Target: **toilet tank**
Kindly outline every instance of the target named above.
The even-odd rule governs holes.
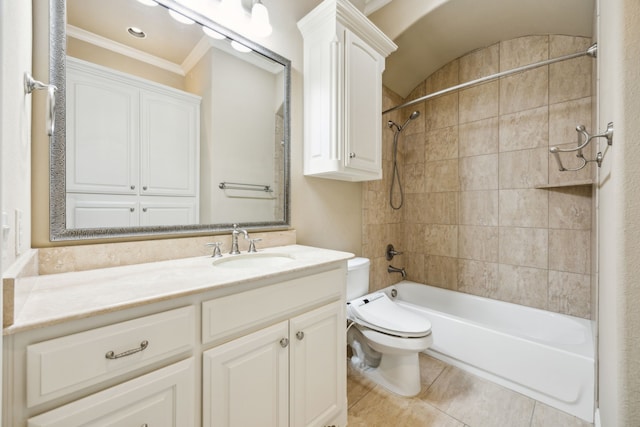
[[[346,297],[347,301],[351,300],[364,295],[368,293],[369,289],[369,280],[370,260],[366,258],[358,257],[348,260],[347,283]]]

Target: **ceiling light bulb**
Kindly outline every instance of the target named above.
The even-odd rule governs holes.
[[[220,33],[208,27],[204,26],[203,25],[202,29],[205,34],[210,37],[214,39],[221,40],[225,39],[226,37]]]
[[[194,24],[196,22],[191,19],[173,10],[168,10],[168,12],[172,18],[181,23],[188,25]]]
[[[251,14],[252,30],[256,36],[261,37],[265,37],[269,36],[272,32],[272,27],[270,23],[268,11],[266,7],[261,1],[262,0],[257,0],[253,6]]]
[[[244,53],[247,53],[252,51],[253,50],[244,45],[234,40],[232,40],[230,44],[236,51]]]
[[[158,3],[153,0],[136,0],[140,3],[144,5],[153,7],[158,5]]]

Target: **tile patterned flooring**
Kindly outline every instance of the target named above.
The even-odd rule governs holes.
[[[348,365],[348,427],[355,427],[478,427],[593,427],[588,423],[539,402],[426,355],[420,354],[422,391],[414,398],[403,398],[388,392],[380,386],[374,384]]]

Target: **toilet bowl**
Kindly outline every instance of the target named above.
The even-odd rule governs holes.
[[[356,258],[348,262],[347,291],[347,317],[351,323],[347,334],[348,344],[352,347],[353,354],[351,361],[352,366],[374,381],[390,391],[403,396],[413,396],[419,393],[421,388],[420,381],[419,353],[432,346],[431,324],[425,317],[401,307],[391,300],[385,292],[379,292],[363,295],[368,290],[369,260],[364,258]]]

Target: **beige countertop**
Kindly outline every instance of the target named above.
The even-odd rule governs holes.
[[[16,279],[16,294],[22,293],[20,307],[16,307],[13,325],[7,327],[2,331],[6,335],[72,320],[88,317],[189,295],[275,277],[282,274],[299,272],[335,262],[344,261],[354,256],[349,253],[298,245],[264,248],[258,254],[288,254],[294,259],[284,265],[255,268],[232,269],[213,266],[214,258],[203,256],[173,260],[58,274],[24,277]],[[226,254],[222,258],[234,257]]]

